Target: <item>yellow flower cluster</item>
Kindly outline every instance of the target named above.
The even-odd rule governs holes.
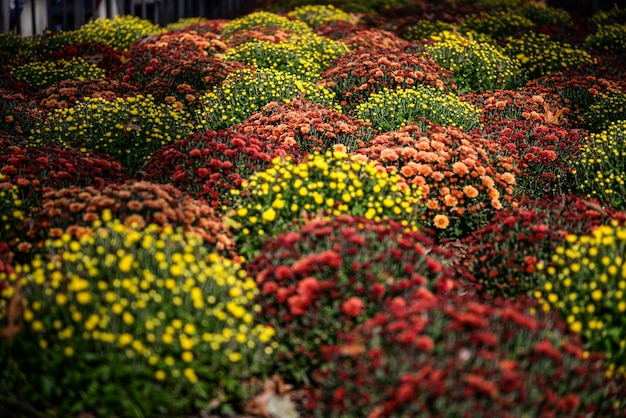
[[[579,189],[590,198],[594,198],[617,209],[626,209],[626,121],[618,121],[610,125],[607,129],[600,132],[591,134],[590,142],[582,147],[580,158],[573,162]]]
[[[166,30],[158,25],[137,16],[125,15],[120,15],[113,18],[99,18],[86,23],[77,30],[70,32],[74,43],[87,42],[99,42],[104,43],[116,49],[127,51],[132,43],[138,40],[151,35],[157,35],[165,32]]]
[[[292,20],[287,17],[264,11],[251,13],[239,18],[234,19],[225,24],[222,30],[222,34],[224,37],[228,37],[237,32],[260,26],[273,27],[291,31],[294,33],[299,34],[311,33],[312,31],[311,27],[305,23],[299,20]]]
[[[5,176],[0,173],[0,219],[1,223],[0,230],[0,242],[10,242],[17,234],[16,230],[24,219],[24,213],[22,209],[22,201],[19,195],[18,186],[7,183],[3,183]]]
[[[467,31],[473,31],[487,34],[495,38],[510,34],[514,32],[534,26],[532,21],[510,10],[496,10],[477,14],[467,15],[462,21],[459,28],[462,32]]]
[[[626,26],[619,24],[613,24],[609,25],[604,25],[599,27],[597,31],[587,36],[583,44],[586,49],[591,50],[601,50],[612,49],[623,50],[626,46]]]
[[[81,81],[89,79],[97,79],[106,77],[105,71],[96,65],[88,62],[84,59],[80,57],[75,57],[69,60],[37,61],[28,63],[12,68],[11,73],[17,80],[26,82],[35,89],[41,89],[64,80],[77,80]]]
[[[242,122],[252,114],[271,102],[279,102],[290,103],[292,99],[304,96],[309,100],[315,103],[319,103],[340,110],[338,106],[333,106],[334,93],[321,86],[302,79],[292,74],[267,68],[262,68],[255,71],[248,69],[233,72],[225,79],[223,83],[201,97],[203,107],[198,114],[198,124],[197,129],[223,129]]]
[[[331,4],[327,5],[306,5],[297,7],[287,14],[288,17],[300,20],[312,27],[318,26],[324,23],[338,20],[342,20],[351,23],[355,23],[354,18],[347,13]]]
[[[304,221],[317,215],[336,215],[347,214],[363,216],[367,219],[376,220],[390,218],[400,222],[408,227],[416,228],[421,204],[421,191],[415,186],[411,187],[402,181],[399,175],[379,170],[375,163],[352,157],[340,151],[328,151],[324,154],[311,154],[303,163],[295,164],[289,159],[276,158],[268,170],[254,174],[242,185],[241,189],[232,191],[239,199],[231,214],[240,227],[238,232],[240,241],[248,236],[255,237],[282,232],[293,225]]]
[[[459,127],[467,131],[480,126],[480,111],[470,104],[459,100],[458,96],[452,93],[446,93],[433,87],[425,85],[418,85],[413,88],[404,89],[400,88],[393,90],[386,88],[379,92],[371,94],[366,102],[356,105],[356,117],[369,123],[380,131],[390,131],[398,129],[421,118],[445,126]]]
[[[157,381],[184,378],[192,384],[202,378],[220,386],[219,375],[233,377],[243,358],[250,365],[260,353],[272,351],[273,329],[256,323],[255,314],[261,308],[253,303],[257,293],[256,283],[236,264],[215,254],[209,254],[199,236],[152,224],[142,230],[134,230],[115,220],[104,225],[98,221],[92,228],[75,235],[66,232],[61,237],[47,241],[44,248],[50,257],[37,257],[28,265],[17,266],[19,286],[25,300],[24,318],[36,344],[42,349],[62,352],[68,357],[95,356],[103,362],[119,361],[125,364],[133,364],[154,376]],[[12,297],[14,286],[1,292],[4,299]],[[200,376],[200,370],[210,370],[212,375]]]
[[[529,31],[520,37],[511,37],[507,38],[507,43],[505,47],[505,52],[509,57],[517,59],[520,62],[530,78],[536,78],[566,69],[593,62],[591,55],[582,49],[576,48],[569,44],[551,40],[549,36],[531,31]]]
[[[301,35],[297,35],[291,38],[290,42],[299,47],[310,52],[312,55],[314,61],[318,63],[324,69],[325,69],[332,64],[334,60],[350,52],[350,48],[344,42],[315,34],[314,32]]]
[[[483,91],[499,89],[514,89],[524,84],[524,79],[521,75],[523,71],[519,62],[507,56],[501,48],[494,44],[492,40],[484,35],[468,33],[462,36],[445,31],[437,35],[431,36],[432,39],[441,41],[427,46],[426,50],[439,65],[452,71],[455,81],[461,91]]]
[[[453,27],[452,23],[439,20],[431,21],[433,20],[419,20],[417,23],[407,28],[403,38],[410,40],[425,40],[432,37],[434,40],[441,41],[441,33],[445,32],[448,33],[452,33]]]
[[[204,17],[184,17],[179,19],[175,22],[170,23],[165,26],[166,31],[177,31],[185,28],[191,25],[199,23],[206,22],[208,19]]]
[[[606,352],[611,372],[626,373],[626,228],[618,226],[616,221],[612,225],[599,226],[590,236],[568,235],[565,245],[557,247],[552,257],[553,265],[546,267],[542,265],[537,266],[543,273],[545,281],[543,287],[534,291],[534,296],[543,304],[544,310],[554,309],[566,320],[570,330],[581,335],[588,350]]]
[[[224,58],[227,60],[244,62],[252,65],[256,68],[267,68],[292,74],[302,79],[314,81],[320,76],[322,70],[321,65],[317,63],[311,50],[286,42],[275,43],[263,40],[253,40],[239,45],[226,51]]]
[[[186,137],[191,130],[190,115],[175,104],[158,103],[151,95],[144,96],[140,95],[124,98],[118,98],[111,101],[100,98],[85,98],[70,108],[57,109],[49,114],[44,121],[34,126],[28,140],[37,146],[55,143],[64,146],[107,153],[120,162],[130,173],[134,173],[154,151],[167,144]]]

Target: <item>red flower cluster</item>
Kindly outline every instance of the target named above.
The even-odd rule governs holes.
[[[547,89],[562,98],[563,103],[571,109],[571,116],[572,122],[580,125],[581,121],[581,114],[585,112],[590,106],[596,102],[601,95],[613,92],[621,92],[626,90],[626,81],[622,78],[609,79],[603,78],[606,72],[602,72],[603,77],[593,74],[589,74],[585,71],[580,69],[566,70],[568,71],[559,72],[544,76],[531,81],[527,84],[527,88],[539,88],[543,90]]]
[[[482,110],[481,122],[485,124],[495,124],[504,120],[531,120],[543,123],[558,125],[563,125],[568,123],[566,116],[568,112],[560,97],[554,92],[544,87],[527,88],[519,91],[503,90],[462,94],[459,100],[467,102]],[[548,111],[555,115],[560,109],[562,113],[557,117],[549,118]]]
[[[86,42],[82,43],[73,43],[55,51],[50,54],[50,58],[56,60],[71,60],[72,58],[79,57],[106,70],[109,77],[115,77],[119,72],[127,57],[125,52],[114,48],[107,44],[96,42]]]
[[[388,220],[380,223],[353,216],[344,215],[326,220],[312,220],[297,231],[285,233],[268,240],[260,253],[247,264],[246,269],[250,277],[255,277],[260,291],[258,302],[262,306],[261,317],[274,327],[279,345],[281,365],[296,375],[301,372],[308,372],[317,366],[320,347],[324,344],[333,344],[340,333],[348,331],[383,308],[384,301],[414,292],[422,288],[440,292],[448,291],[455,286],[453,282],[441,277],[445,269],[443,263],[451,256],[448,252],[433,246],[433,241],[420,233],[407,231],[401,224]]]
[[[255,26],[250,28],[237,31],[226,38],[225,43],[229,49],[251,41],[265,41],[275,43],[285,42],[294,36],[297,36],[294,31],[284,28],[273,26]]]
[[[530,120],[521,121],[513,120],[502,120],[492,125],[486,126],[484,132],[486,137],[499,142],[506,153],[512,156],[518,169],[516,193],[538,198],[552,194],[560,194],[573,191],[575,188],[572,162],[579,156],[582,148],[588,141],[588,134],[582,129],[569,129]]]
[[[0,87],[0,132],[7,134],[24,136],[28,134],[30,130],[35,123],[43,118],[43,113],[40,108],[36,105],[32,98],[32,92],[24,91],[18,87],[17,89]]]
[[[100,189],[110,183],[124,182],[127,178],[121,164],[105,154],[96,155],[85,153],[75,149],[52,146],[38,148],[2,141],[0,145],[0,172],[6,176],[5,180],[18,186],[26,208],[37,208],[41,203],[43,194],[48,191],[74,186],[78,187],[89,186]]]
[[[373,93],[384,89],[407,88],[420,84],[432,86],[450,92],[456,92],[456,88],[450,71],[441,67],[429,56],[425,53],[406,53],[397,51],[391,54],[388,50],[374,49],[359,49],[343,56],[334,62],[332,66],[322,73],[322,82],[326,87],[335,92],[341,106],[348,111],[353,110],[356,105],[364,101]]]
[[[359,23],[354,24],[345,20],[331,20],[331,21],[323,23],[312,29],[318,35],[330,38],[336,40],[343,40],[347,37],[359,31],[366,30],[367,27]]]
[[[152,155],[144,171],[144,179],[161,183],[171,184],[196,199],[206,199],[212,208],[219,209],[230,202],[230,190],[240,187],[242,180],[258,170],[263,170],[269,166],[273,158],[290,156],[296,161],[301,160],[302,154],[297,145],[290,145],[285,142],[272,140],[250,133],[239,133],[229,130],[224,131],[207,131],[193,134],[188,138],[163,147]]]
[[[181,32],[167,33],[142,39],[131,45],[128,54],[129,60],[124,70],[120,75],[123,81],[129,81],[143,86],[147,92],[160,96],[172,96],[188,104],[193,103],[203,93],[222,82],[231,71],[242,68],[242,63],[230,63],[213,56],[217,52],[223,52],[227,47],[213,32],[207,32],[200,34],[190,31]]]
[[[603,209],[597,201],[584,199],[573,195],[564,195],[547,199],[529,200],[520,203],[519,208],[512,208],[497,212],[492,221],[483,228],[475,231],[463,241],[467,248],[467,257],[463,263],[470,273],[469,278],[481,287],[483,291],[508,296],[516,296],[537,288],[541,280],[537,267],[537,262],[542,262],[546,268],[552,263],[551,257],[556,247],[564,244],[565,237],[569,234],[581,235],[590,233],[597,226],[610,223],[613,218],[623,224],[626,220],[626,213],[615,212],[609,208]]]
[[[377,418],[396,416],[473,416],[500,417],[521,416],[531,410],[535,416],[581,416],[588,413],[600,416],[620,416],[620,406],[614,401],[626,395],[623,377],[611,380],[605,376],[602,358],[597,355],[584,356],[580,341],[565,334],[565,325],[549,315],[527,313],[532,303],[526,297],[514,302],[498,300],[487,303],[476,302],[473,297],[435,296],[423,289],[407,300],[396,298],[387,301],[385,309],[348,334],[341,336],[338,344],[324,349],[325,366],[316,373],[314,389],[309,392],[308,408],[313,411],[322,411],[329,417],[350,416]]]

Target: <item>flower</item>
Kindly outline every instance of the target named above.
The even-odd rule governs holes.
[[[364,309],[365,305],[361,299],[357,297],[351,297],[342,303],[340,310],[345,314],[351,317],[356,317],[360,315]]]
[[[435,216],[433,220],[433,225],[437,228],[442,229],[446,229],[449,225],[450,223],[449,218],[445,215],[439,214]]]

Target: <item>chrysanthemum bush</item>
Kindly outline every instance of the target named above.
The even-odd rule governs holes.
[[[472,14],[465,16],[459,24],[459,30],[463,32],[470,31],[487,34],[495,39],[499,39],[522,32],[526,31],[534,26],[533,21],[521,15],[515,10],[494,10],[477,14]]]
[[[596,198],[604,204],[617,209],[626,209],[626,121],[622,120],[610,124],[608,128],[598,133],[591,133],[590,142],[583,147],[578,158],[573,162],[579,191],[588,197]]]
[[[316,104],[306,100],[297,99],[287,103],[272,102],[265,106],[258,112],[252,115],[242,123],[233,127],[235,131],[261,135],[273,141],[291,146],[296,145],[305,152],[309,152],[332,150],[335,145],[339,144],[344,146],[348,152],[353,151],[359,144],[368,142],[373,136],[375,132],[369,125],[363,121],[341,113],[320,104]]]
[[[12,69],[11,73],[17,80],[26,82],[34,89],[39,90],[57,82],[69,79],[79,80],[90,79],[98,79],[106,77],[105,71],[101,68],[88,62],[84,58],[78,57],[66,60],[62,59],[61,60],[37,61],[17,66]]]
[[[265,243],[261,252],[246,265],[247,273],[255,279],[260,291],[257,300],[261,307],[259,317],[275,330],[278,347],[274,354],[274,367],[298,380],[306,379],[320,364],[322,346],[336,343],[341,334],[349,331],[383,309],[387,300],[423,289],[441,292],[450,290],[455,284],[442,276],[449,254],[440,248],[434,247],[431,239],[420,233],[407,230],[401,223],[389,220],[374,221],[358,216],[340,215],[326,219],[316,219],[289,233],[283,233]]]
[[[439,20],[425,20],[418,20],[416,23],[406,28],[403,34],[404,39],[412,41],[431,41],[433,36],[438,36],[445,32],[452,33],[453,29],[453,23],[451,22]]]
[[[45,243],[46,256],[35,258],[30,264],[18,265],[15,274],[9,277],[15,285],[2,290],[2,299],[22,298],[23,331],[10,339],[1,341],[0,348],[3,369],[0,397],[2,404],[16,413],[72,416],[87,411],[102,416],[134,417],[139,416],[182,416],[238,404],[246,395],[243,389],[247,379],[264,371],[263,362],[275,343],[271,341],[274,331],[257,320],[258,305],[253,303],[258,291],[254,281],[235,263],[208,251],[199,236],[169,227],[150,225],[140,231],[114,220],[84,228],[73,228]],[[1,312],[3,322],[16,313]]]
[[[126,52],[114,48],[107,44],[99,42],[82,42],[80,43],[73,43],[61,49],[54,51],[49,55],[50,59],[57,60],[70,60],[76,57],[80,57],[84,59],[88,62],[96,65],[104,70],[109,77],[114,76],[120,71],[120,69],[127,58]]]
[[[232,190],[237,199],[228,214],[231,223],[235,224],[234,232],[240,253],[246,257],[259,251],[266,236],[274,236],[319,215],[338,215],[347,214],[364,217],[369,220],[394,219],[409,228],[418,226],[422,204],[419,189],[405,184],[399,175],[379,170],[374,163],[350,156],[342,151],[327,151],[323,154],[311,154],[299,164],[288,158],[276,158],[269,169],[254,174],[237,189]]]
[[[610,375],[626,376],[626,268],[623,263],[626,252],[626,228],[614,220],[611,224],[600,226],[587,235],[568,235],[563,243],[554,250],[550,266],[539,264],[542,271],[542,285],[533,293],[546,309],[553,309],[567,322],[570,330],[580,334],[586,350],[605,353]]]
[[[320,417],[338,417],[471,416],[477,414],[488,416],[582,416],[587,414],[603,416],[623,416],[626,384],[623,378],[612,380],[607,377],[601,356],[596,354],[584,355],[580,342],[567,333],[563,324],[550,315],[535,312],[534,305],[526,297],[513,302],[499,300],[487,303],[478,302],[471,296],[437,297],[425,291],[417,291],[408,299],[394,298],[386,303],[386,308],[354,331],[342,337],[337,345],[327,348],[322,371],[317,375],[308,406],[313,415]]]
[[[333,107],[335,94],[324,87],[302,79],[294,75],[284,72],[271,69],[260,69],[254,70],[245,69],[229,74],[222,84],[200,98],[203,107],[197,114],[197,130],[206,129],[218,130],[230,127],[241,122],[270,102],[289,102],[293,99],[305,97],[313,102]]]
[[[268,41],[252,40],[227,50],[223,57],[227,60],[243,62],[254,66],[254,68],[267,68],[292,74],[304,80],[315,81],[319,76],[322,70],[320,66],[313,58],[311,51],[288,42],[273,43]]]
[[[124,182],[127,178],[126,173],[118,162],[106,155],[90,154],[71,148],[64,149],[56,146],[33,147],[15,143],[13,144],[0,144],[0,172],[5,176],[6,180],[16,185],[24,205],[28,211],[35,210],[41,205],[43,194],[48,191],[73,186],[92,186],[98,188],[103,187],[109,183]]]
[[[145,92],[149,92],[161,97],[173,96],[185,103],[193,103],[199,95],[209,90],[214,86],[219,84],[225,79],[229,72],[240,68],[214,56],[217,52],[222,52],[227,48],[214,34],[208,35],[200,35],[194,32],[169,33],[142,39],[130,45],[127,62],[118,77],[123,80],[142,85]]]
[[[621,89],[599,94],[594,103],[582,111],[580,117],[582,126],[593,132],[597,132],[608,129],[612,129],[610,125],[626,120],[626,93]]]
[[[20,235],[19,231],[25,228],[24,221],[25,217],[22,204],[22,200],[18,192],[18,187],[8,182],[6,176],[0,173],[0,219],[2,222],[2,226],[0,229],[0,242],[15,244],[14,240]]]
[[[589,145],[589,136],[585,130],[579,129],[568,129],[540,121],[511,119],[502,121],[496,124],[486,126],[484,132],[487,137],[499,142],[505,153],[513,157],[515,166],[519,171],[516,177],[515,194],[537,198],[541,198],[546,195],[557,195],[575,191],[576,187],[574,161],[579,159],[581,151],[584,147]]]
[[[481,121],[486,128],[490,125],[496,125],[514,120],[526,120],[558,126],[567,126],[569,122],[569,108],[564,104],[562,99],[552,90],[546,87],[525,87],[518,90],[511,90],[501,89],[492,91],[472,92],[461,95],[460,100],[467,102],[481,110]]]
[[[478,135],[465,133],[457,128],[436,126],[426,130],[412,124],[403,129],[380,134],[371,141],[358,149],[354,154],[365,156],[386,170],[393,172],[397,171],[407,183],[420,188],[426,209],[421,221],[425,225],[434,228],[441,237],[461,237],[484,225],[492,217],[494,212],[512,203],[514,194],[516,178],[512,158],[500,153],[498,143]]]
[[[521,63],[522,67],[527,73],[529,78],[532,79],[555,72],[593,62],[591,55],[583,49],[577,48],[569,44],[551,40],[549,36],[531,31],[529,31],[518,37],[509,37],[504,48],[505,52],[509,57],[517,59]]]
[[[480,91],[500,89],[512,89],[524,85],[524,75],[520,63],[506,55],[500,47],[486,42],[475,40],[467,35],[462,36],[444,31],[442,40],[426,46],[426,51],[440,66],[451,71],[457,86],[463,92],[479,90]]]
[[[514,12],[519,15],[531,21],[535,25],[540,27],[543,26],[560,26],[572,24],[573,20],[570,14],[565,10],[559,8],[529,3],[515,9]]]
[[[87,22],[78,29],[74,31],[70,31],[73,39],[72,43],[89,42],[100,42],[108,45],[118,50],[127,51],[132,43],[148,36],[164,33],[165,29],[147,19],[143,19],[137,16],[125,15],[120,15],[113,18],[100,18]]]
[[[350,33],[341,39],[352,51],[356,51],[360,49],[365,50],[385,50],[389,51],[402,52],[411,46],[411,43],[401,38],[393,32],[387,30],[375,28],[367,28]]]
[[[319,64],[323,70],[327,68],[338,58],[346,54],[350,51],[349,47],[343,42],[339,40],[334,40],[330,38],[313,33],[305,33],[307,34],[298,35],[291,37],[289,41],[298,47],[309,50],[313,57],[313,60]]]
[[[529,82],[525,87],[533,89],[538,88],[547,88],[560,97],[564,103],[570,110],[569,118],[575,123],[579,125],[583,124],[583,116],[591,106],[595,104],[600,100],[602,96],[623,91],[625,86],[619,80],[609,79],[593,74],[579,74],[571,70],[566,70],[537,78]],[[588,116],[594,117],[592,113],[587,113]]]
[[[296,161],[300,161],[302,154],[298,146],[267,136],[265,132],[243,130],[207,131],[192,134],[187,138],[161,148],[153,154],[144,170],[144,179],[160,183],[171,184],[195,199],[205,199],[215,210],[220,210],[226,205],[230,205],[233,200],[230,190],[241,186],[242,182],[255,172],[269,168],[273,158],[290,156]]]
[[[121,98],[138,95],[140,91],[138,86],[130,83],[107,78],[107,79],[72,80],[70,79],[58,82],[38,91],[33,97],[41,111],[49,112],[55,109],[71,107],[86,97],[102,98],[111,101]]]
[[[384,89],[407,88],[420,85],[427,85],[445,92],[453,92],[457,91],[450,72],[442,68],[427,54],[394,53],[390,54],[382,50],[356,50],[335,61],[331,67],[322,74],[322,82],[325,86],[336,94],[337,100],[344,110],[349,112],[354,110],[357,105],[364,102],[373,93],[378,92]]]
[[[537,269],[537,263],[542,263],[546,267],[554,265],[552,255],[557,247],[565,244],[566,236],[570,234],[587,234],[600,225],[609,223],[614,219],[624,223],[625,215],[609,208],[604,210],[597,200],[582,198],[572,194],[565,195],[522,200],[517,208],[508,208],[495,213],[494,217],[482,228],[475,231],[464,239],[463,243],[466,247],[466,257],[462,262],[470,273],[469,280],[478,285],[481,291],[508,297],[516,297],[521,294],[526,294],[538,288],[543,282],[543,272]]]
[[[622,24],[626,23],[626,9],[615,8],[610,10],[601,10],[589,17],[588,24],[591,30],[596,30],[603,26],[615,24]]]
[[[125,98],[120,98],[110,101],[100,98],[87,98],[69,108],[58,109],[49,113],[44,121],[35,125],[32,129],[28,140],[37,146],[57,144],[66,147],[90,150],[100,153],[105,153],[119,161],[131,177],[139,170],[151,154],[162,146],[177,140],[185,138],[192,128],[189,114],[177,106],[156,101],[152,95],[138,95]]]
[[[417,85],[406,89],[398,88],[394,90],[385,88],[378,93],[371,94],[367,100],[357,106],[354,115],[358,118],[370,123],[381,132],[390,131],[398,129],[412,122],[423,122],[461,128],[466,132],[481,126],[480,119],[480,111],[469,103],[460,101],[458,96],[452,93],[448,93],[426,85]]]
[[[322,4],[316,5],[311,4],[297,7],[290,11],[287,16],[304,22],[313,28],[315,28],[325,23],[339,20],[354,23],[354,18],[349,14],[331,4],[325,5]]]
[[[603,25],[598,27],[597,31],[587,36],[584,42],[583,46],[588,50],[617,49],[624,49],[626,46],[626,27],[622,24],[613,24],[611,25]]]
[[[206,17],[198,16],[193,16],[191,17],[180,17],[177,21],[169,23],[164,27],[168,32],[182,31],[196,24],[209,22]]]
[[[353,23],[343,20],[334,20],[321,24],[313,29],[315,33],[326,38],[337,40],[341,40],[351,34],[363,30],[367,29],[367,26],[360,22]]]
[[[185,196],[176,188],[170,185],[153,183],[145,181],[130,181],[121,184],[111,183],[99,189],[91,186],[81,187],[70,187],[45,193],[40,212],[35,215],[29,234],[32,240],[44,239],[48,236],[57,237],[66,229],[73,226],[88,226],[96,220],[108,221],[111,216],[136,229],[141,229],[151,224],[183,228],[187,232],[193,232],[203,240],[205,247],[213,252],[231,255],[234,248],[234,242],[222,219],[206,202]]]
[[[289,19],[288,17],[283,16],[270,12],[260,11],[251,13],[239,18],[234,19],[225,24],[221,33],[226,39],[237,32],[253,28],[266,26],[289,30],[297,34],[311,33],[312,29],[309,25],[302,21]]]
[[[28,133],[34,124],[42,119],[44,113],[35,103],[30,92],[15,91],[11,89],[0,87],[0,129],[2,133],[22,136]],[[10,80],[15,80],[11,76]]]

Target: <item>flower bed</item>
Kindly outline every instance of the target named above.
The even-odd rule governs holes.
[[[410,2],[405,0],[341,0],[330,5],[268,0],[264,10],[229,19],[186,18],[165,27],[131,16],[93,20],[74,31],[60,31],[33,38],[0,35],[0,402],[0,417],[204,417],[209,416],[302,417],[511,416],[626,417],[625,167],[626,97],[623,11],[601,12],[589,18],[519,0],[454,0]]]

